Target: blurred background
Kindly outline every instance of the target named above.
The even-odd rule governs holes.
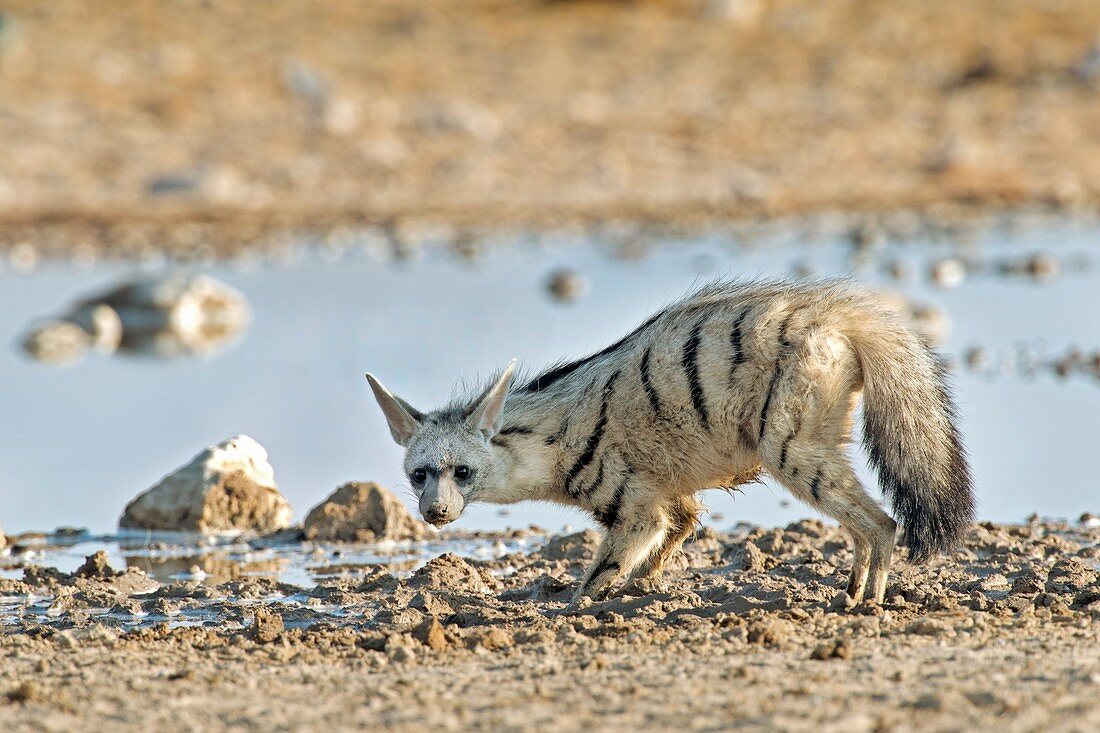
[[[1100,5],[1092,0],[835,0],[335,0],[320,3],[176,0],[5,2],[0,5],[0,215],[8,244],[43,226],[72,246],[105,237],[110,250],[130,253],[156,234],[155,247],[223,249],[280,228],[415,219],[453,226],[495,224],[527,226],[613,219],[682,222],[839,209],[876,211],[938,204],[1092,206],[1100,191]],[[218,242],[205,241],[205,227],[221,225]]]
[[[128,500],[206,446],[245,432],[264,445],[297,518],[344,480],[372,479],[401,492],[400,457],[361,377],[368,369],[423,410],[446,399],[455,380],[489,372],[516,355],[529,368],[598,349],[695,284],[713,277],[843,275],[884,291],[941,349],[956,373],[963,424],[974,460],[983,517],[1019,521],[1032,512],[1072,518],[1097,507],[1095,418],[1100,407],[1100,311],[1095,307],[1100,157],[1100,4],[1093,0],[836,0],[334,0],[330,2],[0,1],[0,339],[0,523],[9,531],[72,525],[110,531]],[[735,497],[715,495],[709,523],[783,523],[809,513],[769,483]],[[585,523],[576,512],[534,506],[478,509],[463,520],[468,528]]]

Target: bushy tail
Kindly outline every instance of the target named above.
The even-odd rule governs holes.
[[[881,486],[903,528],[903,544],[908,548],[911,561],[919,563],[954,546],[973,522],[974,500],[968,463],[955,424],[955,409],[941,364],[919,336],[898,322],[892,314],[880,313],[878,318],[862,318],[848,334],[863,368],[864,445],[878,473]]]

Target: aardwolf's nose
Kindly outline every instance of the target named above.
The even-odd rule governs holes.
[[[425,519],[432,524],[442,524],[453,520],[449,515],[449,507],[444,504],[440,504],[436,503],[429,506],[424,515]]]

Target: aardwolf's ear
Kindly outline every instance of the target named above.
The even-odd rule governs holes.
[[[393,438],[400,446],[406,446],[414,431],[419,427],[423,414],[401,399],[391,393],[371,374],[367,372],[366,377],[371,387],[375,397],[387,420]]]
[[[507,366],[495,384],[491,387],[471,406],[467,419],[467,424],[471,427],[482,432],[487,438],[491,438],[501,429],[503,421],[503,411],[516,364],[516,359],[512,359]]]

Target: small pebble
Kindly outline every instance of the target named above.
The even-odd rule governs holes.
[[[936,261],[931,267],[930,276],[934,284],[941,288],[948,289],[957,287],[963,283],[966,277],[967,271],[966,265],[960,260],[956,258],[945,258]]]
[[[1041,253],[1033,255],[1027,259],[1024,268],[1025,272],[1032,278],[1038,281],[1048,281],[1053,279],[1061,272],[1061,263],[1057,258],[1051,255]]]
[[[550,274],[547,280],[546,287],[551,296],[561,302],[570,302],[578,300],[588,291],[588,284],[585,278],[574,270],[566,269],[560,269]]]

